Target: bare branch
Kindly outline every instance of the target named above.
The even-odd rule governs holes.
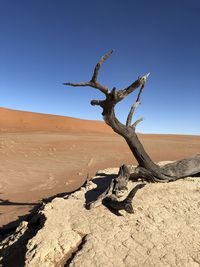
[[[87,86],[91,86],[91,83],[89,82],[82,82],[78,83],[63,83],[63,85],[71,86],[76,87],[82,87]]]
[[[109,91],[109,89],[101,84],[97,82],[93,83],[94,82],[90,82],[90,86],[94,88],[98,89],[103,93],[106,95],[108,95]]]
[[[133,114],[135,110],[139,104],[140,103],[136,101],[132,106],[128,115],[126,123],[126,126],[130,126],[131,124]]]
[[[113,53],[113,50],[110,51],[105,55],[101,57],[100,61],[96,64],[93,75],[91,81],[91,82],[96,83],[99,70],[104,61]]]
[[[109,91],[109,89],[101,84],[97,82],[97,78],[99,70],[104,61],[113,53],[113,50],[112,50],[106,54],[102,57],[101,57],[100,61],[96,64],[94,72],[92,78],[89,82],[72,83],[63,83],[63,85],[78,87],[79,85],[80,87],[89,86],[95,88],[99,90],[106,95],[108,95]]]
[[[131,127],[135,129],[137,125],[138,124],[144,120],[144,118],[142,117],[140,118],[139,119],[135,121]]]
[[[132,117],[134,113],[135,110],[140,103],[140,100],[142,92],[144,88],[144,84],[143,84],[140,89],[136,100],[135,102],[132,106],[128,115],[126,123],[126,126],[130,126],[131,125]]]
[[[128,87],[124,89],[118,91],[118,102],[120,101],[135,90],[136,89],[139,87],[144,85],[147,79],[150,74],[151,73],[149,73],[145,75],[141,77],[140,77],[133,83]]]
[[[76,87],[85,87],[87,86],[95,88],[99,90],[103,93],[107,95],[109,91],[108,88],[107,88],[104,86],[96,82],[96,83],[89,81],[91,82],[87,82],[73,83],[63,83],[63,85],[71,86]]]
[[[140,79],[142,84],[145,84],[148,77],[149,77],[150,73],[147,73],[147,74],[139,78]]]

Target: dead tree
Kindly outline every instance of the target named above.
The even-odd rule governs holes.
[[[75,83],[64,83],[64,85],[78,87],[84,87],[88,86],[96,89],[104,93],[105,99],[101,100],[92,100],[90,105],[102,107],[102,115],[105,122],[107,124],[118,134],[122,136],[126,141],[131,151],[138,163],[138,167],[134,169],[134,172],[130,173],[126,171],[129,168],[121,168],[118,177],[115,181],[113,191],[114,193],[121,191],[127,184],[129,179],[136,180],[140,179],[145,180],[148,182],[170,182],[182,178],[200,173],[200,154],[183,159],[166,165],[161,167],[154,163],[145,150],[136,133],[136,126],[144,119],[141,118],[132,123],[132,118],[136,109],[139,105],[146,81],[150,73],[140,77],[130,85],[124,89],[118,90],[115,87],[111,90],[97,81],[99,71],[102,64],[114,51],[111,51],[103,56],[96,65],[91,80],[87,82]],[[138,89],[139,89],[135,102],[133,104],[127,117],[126,124],[121,123],[117,118],[115,114],[115,106],[126,97]]]

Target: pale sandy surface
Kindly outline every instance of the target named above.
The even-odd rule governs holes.
[[[120,137],[116,135],[103,123],[99,122],[83,121],[70,118],[14,111],[4,109],[0,109],[0,173],[0,226],[18,218],[18,216],[25,214],[41,199],[58,193],[67,192],[79,187],[87,177],[92,177],[97,170],[109,167],[119,166],[123,164],[136,164],[124,140]],[[155,161],[164,160],[174,160],[200,152],[200,136],[153,135],[142,135],[140,137],[146,149]]]
[[[128,214],[124,211],[120,211],[121,216],[118,216],[102,205],[87,211],[84,206],[86,200],[91,194],[94,197],[109,178],[109,175],[117,174],[118,168],[101,170],[86,187],[65,198],[56,198],[46,205],[40,210],[38,215],[32,218],[40,219],[42,223],[38,224],[39,228],[34,227],[34,233],[31,232],[31,225],[24,221],[20,225],[16,231],[1,242],[0,245],[3,266],[21,266],[32,267],[60,267],[64,266],[77,267],[108,267],[152,267],[196,267],[200,266],[200,202],[199,198],[200,190],[200,177],[192,178],[188,178],[171,183],[164,184],[160,183],[156,184],[148,184],[143,188],[139,190],[133,200],[134,214]],[[138,183],[129,182],[129,191]],[[74,255],[70,254],[75,251]],[[94,188],[98,185],[97,189]]]

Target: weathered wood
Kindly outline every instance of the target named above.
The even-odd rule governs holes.
[[[141,95],[143,91],[144,87],[144,84],[143,84],[140,89],[136,100],[134,104],[132,106],[128,115],[126,123],[126,126],[131,126],[132,118],[134,113],[136,109],[140,103]],[[146,76],[146,80],[149,75],[148,73]],[[135,121],[134,125],[136,126],[138,122],[136,123]],[[141,122],[141,119],[140,120]]]
[[[111,180],[111,182],[104,192],[97,197],[98,198],[94,200],[89,203],[87,203],[85,207],[88,209],[91,209],[97,207],[101,205],[104,198],[108,196],[106,195],[111,195],[114,187],[114,180]]]
[[[128,167],[126,165],[122,165],[119,169],[118,175],[114,180],[114,184],[113,188],[112,193],[116,195],[117,197],[124,194],[124,192],[128,189],[127,187],[130,176],[130,173]]]
[[[112,195],[107,197],[103,199],[103,204],[113,209],[118,211],[120,210],[124,210],[128,213],[134,213],[133,207],[132,205],[132,201],[137,191],[145,186],[145,184],[138,184],[131,190],[127,197],[122,201],[118,201],[116,197],[116,195]]]
[[[162,172],[170,176],[173,176],[177,178],[177,179],[195,175],[195,174],[200,173],[200,154],[196,154],[198,155],[193,156],[180,160],[164,165],[161,169]]]
[[[99,70],[103,62],[111,55],[113,51],[111,51],[102,57],[95,67],[93,75],[90,81],[85,83],[64,83],[65,85],[78,86],[90,86],[95,88],[101,91],[105,96],[105,100],[92,100],[90,104],[100,106],[103,110],[102,114],[104,120],[115,132],[123,137],[126,141],[132,153],[136,159],[139,165],[135,173],[130,175],[132,179],[139,179],[141,178],[149,182],[166,182],[175,181],[175,180],[200,173],[200,155],[195,156],[181,160],[171,164],[161,167],[154,163],[145,150],[143,146],[139,140],[135,131],[137,125],[142,119],[137,120],[131,127],[132,117],[136,108],[140,102],[141,94],[149,74],[140,77],[130,85],[123,89],[117,91],[115,87],[111,91],[106,87],[96,82]],[[140,88],[137,98],[131,109],[127,118],[126,125],[122,124],[116,117],[115,112],[115,105],[137,89]],[[119,179],[121,183],[126,182],[126,177]]]

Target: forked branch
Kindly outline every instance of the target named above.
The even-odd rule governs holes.
[[[137,108],[140,103],[140,100],[142,92],[144,88],[144,84],[143,84],[140,89],[136,100],[134,104],[132,106],[128,115],[126,123],[126,126],[131,126],[132,118],[136,108]]]
[[[100,106],[103,110],[102,114],[104,120],[115,132],[123,137],[126,141],[132,153],[136,159],[139,165],[137,176],[142,176],[143,180],[154,182],[165,182],[174,181],[178,178],[187,177],[184,175],[199,173],[200,167],[200,156],[195,156],[192,158],[183,160],[174,165],[170,165],[164,168],[161,167],[154,163],[150,157],[145,150],[142,144],[138,138],[135,132],[135,128],[138,123],[142,121],[143,118],[141,118],[136,121],[131,125],[132,118],[136,108],[140,102],[141,97],[144,87],[146,81],[149,75],[149,73],[139,78],[129,86],[121,90],[117,90],[114,87],[110,92],[108,88],[97,82],[98,74],[101,66],[106,59],[111,55],[113,51],[112,50],[102,57],[96,65],[91,79],[89,82],[77,83],[64,83],[65,85],[76,86],[89,86],[97,89],[101,91],[107,97],[103,100],[95,100],[91,101],[91,104]],[[140,88],[137,98],[130,111],[128,115],[126,125],[122,124],[116,117],[115,112],[115,105],[138,88]]]
[[[97,64],[96,64],[92,78],[89,82],[71,83],[67,82],[62,84],[65,85],[76,87],[83,87],[87,86],[92,87],[97,89],[106,95],[108,95],[109,91],[108,88],[101,84],[97,82],[97,78],[99,70],[104,61],[113,53],[113,50],[112,50],[106,54],[102,57],[101,58]]]

